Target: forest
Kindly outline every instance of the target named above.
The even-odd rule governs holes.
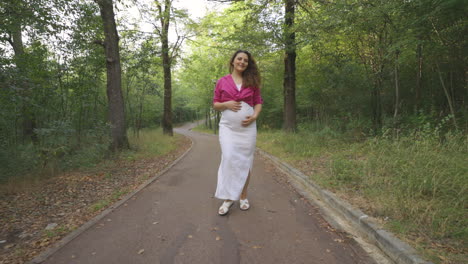
[[[215,81],[229,72],[228,58],[238,49],[249,50],[258,63],[262,78],[263,111],[257,123],[259,131],[258,146],[300,168],[322,185],[330,189],[376,201],[374,205],[360,205],[377,216],[389,217],[388,228],[405,238],[427,258],[436,263],[459,263],[467,257],[468,139],[468,44],[468,3],[463,0],[259,0],[205,1],[225,7],[207,11],[203,17],[192,18],[188,9],[176,7],[176,0],[142,1],[119,0],[4,0],[0,5],[0,184],[41,171],[67,171],[94,164],[133,147],[127,137],[137,136],[147,129],[161,129],[159,135],[174,135],[173,128],[182,123],[204,119],[203,130],[215,132],[219,114],[211,108]],[[309,172],[313,166],[319,167],[318,173]]]

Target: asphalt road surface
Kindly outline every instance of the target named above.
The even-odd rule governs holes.
[[[262,263],[327,263],[332,264],[375,263],[356,242],[345,234],[334,230],[322,217],[318,209],[305,200],[287,184],[287,179],[256,154],[249,192],[249,200],[252,207],[247,211],[240,211],[238,201],[234,205],[227,216],[218,216],[217,211],[222,201],[213,197],[216,186],[216,176],[220,158],[220,148],[217,136],[189,131],[190,124],[175,130],[192,138],[193,142],[192,150],[172,168],[129,200],[47,258],[44,263],[128,264],[151,263],[194,263],[199,264]]]

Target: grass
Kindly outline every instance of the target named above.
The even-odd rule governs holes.
[[[161,127],[157,129],[144,129],[140,131],[138,135],[134,133],[129,133],[129,142],[131,146],[132,150],[126,153],[125,156],[128,160],[132,160],[137,159],[148,157],[156,157],[164,155],[175,149],[177,147],[177,143],[182,136],[178,134],[174,134],[174,136],[163,135]]]
[[[201,125],[200,125],[192,129],[193,131],[205,133],[210,134],[214,134],[214,133],[213,129],[211,129],[207,127],[203,124]]]
[[[468,140],[466,135],[458,135],[447,134],[442,141],[436,136],[411,136],[401,137],[397,140],[377,137],[354,141],[327,128],[315,132],[305,131],[294,134],[287,134],[280,131],[265,131],[259,133],[257,143],[259,147],[300,169],[314,181],[326,188],[348,197],[369,214],[386,220],[385,226],[409,242],[427,258],[436,263],[461,263],[460,261],[467,258],[468,224],[467,202],[468,194]]]
[[[96,212],[104,208],[108,207],[111,201],[109,200],[111,199],[103,199],[98,201],[89,207],[92,212]]]
[[[44,234],[45,236],[50,238],[61,235],[68,233],[71,231],[69,228],[63,226],[59,226],[51,230],[44,230]]]

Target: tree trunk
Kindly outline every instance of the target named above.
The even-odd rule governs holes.
[[[373,117],[373,127],[375,132],[378,133],[380,130],[382,126],[382,116],[381,95],[381,90],[382,80],[381,73],[378,73],[375,80],[374,81],[374,87],[372,91],[372,97],[371,95],[372,104],[371,102],[372,107]]]
[[[111,130],[112,141],[110,150],[115,151],[120,149],[129,148],[129,145],[126,133],[125,115],[125,111],[121,85],[121,70],[119,50],[119,39],[115,21],[115,17],[113,9],[113,4],[112,0],[95,0],[99,6],[104,29],[105,37],[104,45],[106,57],[107,75],[107,90],[109,117],[110,122],[112,127]]]
[[[163,133],[167,135],[173,136],[172,113],[172,98],[171,75],[171,67],[172,59],[169,53],[169,45],[168,40],[170,17],[170,13],[172,1],[170,0],[164,0],[164,10],[162,10],[162,7],[159,1],[155,1],[158,8],[161,27],[159,34],[161,38],[162,50],[163,67],[164,77],[164,104],[162,125],[163,127]]]
[[[207,109],[208,124],[209,129],[212,129],[212,124],[211,113],[211,109],[209,109],[208,111]]]
[[[440,68],[438,63],[436,63],[439,79],[443,88],[445,94],[449,107],[454,125],[457,130],[458,130],[458,125],[455,117],[455,113],[450,94],[449,94],[444,81],[443,80]]]
[[[398,115],[400,101],[399,88],[399,68],[398,63],[400,50],[397,50],[395,56],[396,56],[395,61],[394,77],[395,79],[395,102],[394,117],[395,121]]]
[[[36,143],[38,139],[34,132],[35,126],[36,128],[36,123],[33,109],[31,109],[31,105],[28,99],[32,96],[27,74],[27,62],[25,56],[24,47],[22,38],[22,34],[21,25],[19,22],[14,24],[12,29],[10,43],[13,49],[14,53],[14,58],[15,64],[18,70],[24,79],[21,83],[22,85],[21,97],[23,98],[21,107],[22,115],[22,133],[23,143],[29,139]]]
[[[284,104],[284,118],[283,129],[288,132],[292,132],[296,131],[296,107],[295,88],[296,78],[295,74],[296,68],[296,48],[294,27],[295,7],[295,0],[285,0],[285,26],[284,30],[285,46],[285,52],[284,65],[285,65],[283,86]]]
[[[422,45],[420,42],[417,46],[417,53],[418,65],[416,81],[415,98],[415,110],[416,114],[419,111],[421,103],[422,80],[422,70],[423,62],[422,49]]]

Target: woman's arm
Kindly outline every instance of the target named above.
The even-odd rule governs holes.
[[[239,111],[241,108],[241,103],[236,101],[228,101],[224,102],[215,102],[213,105],[213,109],[217,110],[218,111],[223,111],[227,109],[228,109],[235,112]]]

